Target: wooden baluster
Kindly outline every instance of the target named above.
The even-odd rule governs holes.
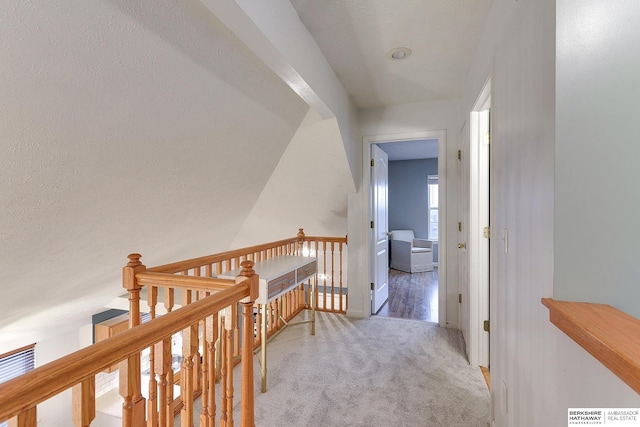
[[[202,410],[200,420],[200,427],[215,427],[215,415],[216,411],[215,398],[215,385],[216,379],[215,356],[215,345],[217,337],[217,331],[218,327],[217,322],[218,317],[217,313],[206,318],[204,324],[204,329],[205,349],[203,357],[203,368],[202,372],[203,376],[202,396],[201,400],[202,404]]]
[[[72,387],[72,422],[77,427],[89,427],[91,423],[95,418],[95,376],[93,376]]]
[[[233,350],[232,354],[237,357],[240,353],[239,320],[239,315],[238,304],[233,304],[231,308],[231,322],[233,333]]]
[[[145,400],[142,396],[141,387],[140,352],[131,355],[120,364],[119,381],[119,385],[120,395],[124,398],[122,420],[125,427],[144,425],[145,419]],[[140,262],[141,254],[130,254],[128,263],[123,269],[123,287],[129,291],[129,328],[133,328],[141,324],[140,305],[140,291],[142,288],[138,285],[135,277],[136,273],[143,272],[147,268]]]
[[[182,331],[182,351],[183,355],[182,370],[180,380],[181,394],[183,405],[181,413],[181,426],[186,427],[193,427],[193,421],[194,377],[193,371],[194,365],[194,355],[197,354],[198,342],[198,336],[197,325],[193,325]],[[191,299],[187,297],[187,302],[191,304]],[[188,294],[190,291],[186,291]]]
[[[151,346],[149,350],[149,389],[147,405],[147,423],[148,427],[154,427],[158,426],[158,407],[157,394],[158,384],[156,379],[154,359],[155,359],[155,346]],[[148,289],[147,303],[149,307],[150,317],[152,320],[156,318],[156,312],[158,288],[154,286],[150,286]]]
[[[124,427],[142,426],[145,422],[145,400],[141,393],[141,381],[140,354],[138,351],[120,363],[119,372],[119,387],[120,395],[124,398],[122,413],[122,423]]]
[[[198,340],[198,344],[195,350],[193,358],[194,364],[193,374],[194,394],[199,394],[202,390],[202,383],[201,379],[203,366],[202,367],[203,356],[200,352],[200,347],[199,343],[200,339],[200,325],[204,329],[204,321],[202,321],[195,325]],[[196,300],[200,300],[205,298],[210,295],[208,292],[202,291],[198,291],[200,292],[195,292],[196,296]],[[206,346],[204,346],[202,351],[206,352]],[[203,331],[204,336],[204,330]]]
[[[253,369],[253,352],[254,330],[253,307],[259,292],[258,277],[253,269],[254,263],[251,261],[246,261],[242,263],[243,270],[237,278],[235,283],[240,283],[246,280],[250,281],[249,297],[241,302],[242,308],[242,333],[243,339],[241,359],[241,427],[254,427],[254,392]]]
[[[274,300],[267,304],[268,310],[267,314],[268,322],[268,327],[269,335],[274,334],[277,329],[277,323],[274,319],[276,318],[275,314],[277,310],[276,311],[277,303],[276,305],[276,300]]]
[[[221,350],[221,342],[220,338],[221,334],[221,327],[220,316],[219,312],[216,316],[216,332],[217,336],[216,343],[216,348],[214,364],[215,366],[215,380],[216,382],[220,381],[221,377],[221,367],[222,363]],[[223,269],[222,261],[215,263],[215,270],[216,276],[220,276],[224,270]]]
[[[291,312],[292,314],[291,307],[291,300],[292,292],[288,292],[285,296],[283,303],[283,317],[288,321],[291,317]]]
[[[221,334],[219,342],[220,342],[220,352],[223,356],[221,362],[220,382],[221,384],[221,410],[220,427],[227,427],[227,373],[226,364],[227,360],[226,355],[228,344],[226,340],[226,327],[225,323],[226,319],[224,315],[221,315],[220,320],[220,326]]]
[[[234,333],[233,329],[228,329],[224,328],[225,338],[225,351],[226,391],[225,395],[226,401],[226,427],[234,427],[233,414],[233,400],[234,396],[233,377],[233,347]]]
[[[334,275],[335,271],[334,271],[335,249],[335,242],[331,242],[330,244],[331,258],[331,274],[330,278],[331,282],[331,310],[335,312],[335,300]],[[326,288],[326,281],[325,283],[325,290]]]
[[[326,275],[327,259],[327,247],[326,240],[323,244],[323,277],[325,277],[323,289],[323,303],[322,307],[325,311],[327,308],[327,284],[326,280],[327,274]],[[319,286],[316,286],[316,292],[320,292],[318,291]],[[316,295],[316,301],[318,301],[317,299],[319,295],[317,293]]]
[[[175,292],[173,288],[164,288],[164,306],[167,312],[168,313],[172,311],[174,307],[175,303]]]
[[[159,384],[159,395],[158,399],[159,407],[158,422],[160,427],[172,427],[174,423],[173,394],[173,388],[172,375],[170,379],[170,372],[172,372],[172,362],[171,337],[155,344],[155,357],[154,361],[155,365],[154,369],[158,374],[160,379]]]
[[[13,418],[9,419],[8,424],[9,427],[37,427],[37,411],[35,406],[34,406],[27,409]]]

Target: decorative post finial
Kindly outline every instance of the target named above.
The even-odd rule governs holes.
[[[241,272],[239,274],[240,276],[249,277],[253,276],[255,273],[254,269],[253,271],[254,262],[250,260],[245,260],[240,263],[240,264],[242,268]]]
[[[141,254],[135,253],[133,253],[128,255],[129,262],[127,263],[127,267],[134,267],[142,265],[141,260],[140,262]]]

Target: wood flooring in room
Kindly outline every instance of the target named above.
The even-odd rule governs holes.
[[[433,271],[420,273],[407,273],[392,269],[389,270],[389,296],[388,300],[380,309],[376,314],[380,316],[427,321],[437,323],[438,321],[438,270],[436,266]]]

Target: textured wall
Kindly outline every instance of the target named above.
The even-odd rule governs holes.
[[[141,2],[88,0],[54,3],[4,0],[0,41],[0,108],[3,112],[0,122],[0,283],[4,291],[0,306],[0,346],[12,347],[12,342],[35,341],[48,332],[36,328],[63,328],[86,322],[90,316],[121,291],[120,272],[128,253],[141,252],[145,263],[153,265],[227,249],[263,189],[309,107],[243,45],[201,3],[158,1]]]
[[[344,237],[347,233],[347,195],[355,191],[354,185],[337,124],[335,119],[322,119],[312,108],[307,114],[251,211],[233,242],[232,247],[241,247],[252,244],[294,237],[299,228],[304,228],[306,235]]]

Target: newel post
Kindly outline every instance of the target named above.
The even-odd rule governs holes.
[[[145,422],[145,400],[141,392],[141,377],[140,354],[137,353],[130,356],[120,363],[119,372],[119,385],[120,395],[124,398],[122,417],[123,426],[127,427],[132,426],[142,426]],[[141,254],[130,254],[128,263],[123,269],[123,286],[129,293],[129,329],[141,324],[140,305],[140,292],[142,288],[138,285],[136,280],[135,275],[146,270],[146,267],[140,262]]]
[[[297,238],[297,249],[296,254],[299,255],[303,255],[304,246],[305,238],[305,234],[302,227],[298,229]]]
[[[241,363],[241,427],[255,427],[254,414],[254,374],[253,367],[254,325],[253,311],[254,303],[258,296],[259,291],[258,282],[259,278],[253,269],[254,262],[249,260],[241,262],[242,270],[236,279],[237,284],[249,281],[249,296],[241,301],[242,309],[242,330]]]

